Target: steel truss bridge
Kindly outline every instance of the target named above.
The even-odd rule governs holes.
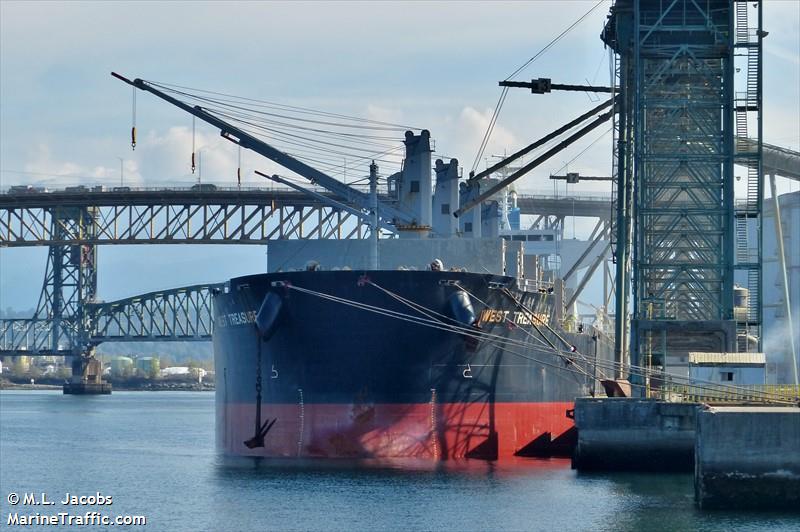
[[[208,341],[212,333],[211,291],[223,289],[222,285],[200,285],[150,293],[113,302],[100,302],[97,297],[97,245],[161,244],[262,244],[281,239],[359,239],[368,236],[370,229],[363,219],[346,210],[291,190],[243,189],[194,190],[190,189],[158,189],[95,191],[88,189],[70,191],[40,191],[0,194],[0,247],[10,248],[47,246],[49,250],[46,274],[36,312],[31,319],[0,319],[0,355],[77,355],[100,343],[108,341]],[[521,194],[517,201],[522,213],[539,215],[538,221],[549,227],[563,226],[564,218],[572,216],[587,216],[608,221],[612,212],[609,197],[593,196],[569,198]],[[600,238],[607,233],[596,229],[592,238]]]
[[[113,302],[100,302],[97,297],[97,245],[116,244],[262,244],[279,239],[304,238],[344,239],[365,237],[370,230],[361,218],[346,210],[317,201],[303,193],[286,190],[191,190],[162,189],[109,191],[84,188],[66,191],[33,191],[0,195],[0,247],[47,246],[49,250],[46,274],[36,311],[31,319],[0,319],[0,355],[78,355],[105,341],[208,341],[212,331],[211,294],[222,285],[201,285],[150,293]]]
[[[346,211],[315,201],[304,193],[292,191],[242,190],[197,191],[165,189],[119,192],[47,192],[4,195],[0,201],[0,245],[8,247],[77,244],[97,245],[102,244],[264,244],[270,240],[294,238],[364,238],[370,230],[362,219]],[[73,220],[78,223],[53,223],[58,220]]]
[[[0,247],[120,244],[265,244],[272,240],[297,238],[344,239],[361,239],[369,235],[369,227],[362,219],[344,210],[316,201],[304,193],[285,190],[241,189],[198,192],[189,190],[153,189],[122,192],[44,192],[0,195]],[[521,194],[517,201],[522,214],[536,214],[547,218],[551,223],[562,222],[565,217],[578,216],[607,219],[611,216],[611,205],[609,196],[578,196],[569,198],[545,195]]]

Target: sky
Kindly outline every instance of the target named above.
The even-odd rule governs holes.
[[[190,186],[198,177],[190,172],[191,121],[188,115],[145,93],[138,93],[136,118],[139,146],[130,151],[131,89],[109,75],[112,70],[120,74],[430,129],[438,157],[456,157],[469,171],[499,94],[498,84],[594,5],[596,1],[460,2],[20,2],[1,0],[0,5],[0,189],[20,183],[56,188],[80,183],[119,184],[121,157],[125,184],[132,186]],[[99,293],[107,300],[168,287],[215,281],[264,270],[266,250],[260,246],[105,246],[100,249]],[[800,150],[800,1],[772,0],[765,5],[765,132],[765,141]],[[595,105],[585,93],[533,95],[524,90],[510,91],[485,155],[500,155],[520,148]],[[606,1],[516,79],[551,77],[555,83],[609,83],[608,53],[598,38],[611,2]],[[0,249],[0,309],[35,307],[44,274],[46,249]],[[211,128],[198,125],[195,141],[203,159],[203,181],[234,186],[238,153]],[[522,179],[518,189],[554,192],[549,173],[557,171],[606,131],[602,128]],[[597,175],[610,173],[610,134],[606,134],[566,169]],[[271,171],[271,166],[254,153],[243,154],[244,185],[262,185],[252,169]],[[606,185],[586,182],[577,187],[592,192]],[[781,191],[798,190],[797,183],[780,182]]]

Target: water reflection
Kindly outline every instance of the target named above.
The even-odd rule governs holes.
[[[114,511],[148,515],[148,530],[190,531],[263,530],[555,530],[638,530],[741,530],[800,531],[800,515],[721,513],[700,512],[694,509],[692,475],[578,474],[566,459],[522,459],[496,463],[477,460],[441,462],[398,461],[386,462],[364,461],[225,460],[214,451],[214,394],[171,392],[122,392],[99,400],[37,392],[0,393],[0,493],[47,491],[51,494],[104,492],[114,497]]]

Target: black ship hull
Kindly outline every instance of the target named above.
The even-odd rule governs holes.
[[[399,271],[312,271],[256,275],[232,280],[227,290],[215,296],[214,346],[217,381],[217,444],[224,454],[268,457],[417,458],[436,460],[455,458],[503,459],[508,457],[569,452],[575,433],[568,414],[575,397],[588,394],[593,379],[585,372],[576,371],[575,357],[598,356],[597,336],[564,333],[554,324],[554,296],[545,289],[521,290],[513,278],[462,272]],[[599,356],[607,356],[603,345]]]

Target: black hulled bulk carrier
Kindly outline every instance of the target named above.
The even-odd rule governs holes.
[[[569,452],[574,434],[569,413],[574,397],[587,394],[592,380],[572,368],[575,352],[593,353],[592,334],[570,334],[553,330],[554,297],[546,290],[525,290],[514,278],[484,274],[441,271],[377,271],[309,271],[256,275],[231,280],[228,292],[216,296],[214,346],[217,374],[217,435],[219,447],[229,454],[277,457],[470,459],[493,459]]]
[[[542,141],[467,179],[462,179],[457,159],[432,163],[431,139],[428,130],[404,131],[401,170],[385,177],[379,188],[378,164],[369,164],[368,191],[335,179],[294,155],[273,147],[256,127],[264,106],[214,93],[192,94],[187,88],[113,76],[153,94],[219,129],[223,138],[259,154],[324,189],[321,194],[280,176],[256,173],[296,190],[299,198],[325,205],[369,228],[369,238],[324,238],[320,227],[318,239],[301,238],[269,240],[267,273],[233,279],[214,298],[214,349],[216,376],[217,444],[224,455],[284,458],[414,458],[432,461],[459,458],[494,459],[569,453],[575,436],[570,414],[574,398],[591,393],[598,378],[590,368],[613,358],[603,319],[577,327],[564,304],[568,290],[559,279],[561,230],[556,225],[521,230],[514,197],[505,186],[534,167],[530,164],[499,181],[494,175]],[[314,128],[333,128],[348,117],[318,113]],[[356,124],[388,130],[406,127],[358,119]],[[585,121],[611,104],[602,104],[580,119]],[[581,136],[575,134],[557,149],[562,149]],[[298,108],[275,107],[284,115]],[[552,148],[540,163],[559,150]],[[283,116],[283,128],[293,118]],[[341,221],[334,231],[343,232]]]

